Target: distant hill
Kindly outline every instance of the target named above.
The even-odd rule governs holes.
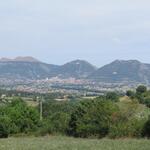
[[[145,64],[140,62],[136,60],[131,60],[127,61],[121,60],[117,60],[109,64],[104,66],[91,74],[88,78],[94,80],[105,82],[112,82],[110,83],[119,82],[132,82],[149,83],[150,81],[150,66],[149,64]]]
[[[14,59],[5,58],[1,58],[0,61],[0,77],[18,79],[41,79],[53,77],[68,78],[72,77],[75,78],[84,78],[91,74],[92,72],[96,70],[96,67],[93,66],[87,62],[82,60],[78,60],[67,63],[61,66],[48,64],[41,62],[38,60],[32,57],[18,57]]]
[[[53,76],[53,71],[51,71],[55,69],[59,66],[55,65],[52,65],[44,63],[41,62],[34,58],[30,57],[18,57],[14,59],[2,58],[0,61],[0,78],[18,79],[39,79],[46,78],[50,76]]]
[[[18,57],[14,59],[4,58],[0,58],[0,78],[19,79],[41,79],[55,77],[63,78],[67,78],[86,79],[94,81],[111,83],[122,82],[128,82],[145,83],[149,84],[150,82],[150,64],[148,64],[142,63],[136,60],[127,60],[129,61],[121,60],[117,60],[113,62],[98,69],[94,66],[88,62],[83,60],[77,60],[69,62],[63,65],[58,66],[58,65],[47,64],[40,61],[32,57]]]
[[[89,75],[95,71],[96,71],[96,67],[92,65],[86,61],[82,60],[74,60],[76,61],[72,61],[65,64],[59,67],[56,72],[56,75],[61,78],[68,78],[72,77],[75,78],[85,78],[89,76]]]
[[[4,58],[4,57],[0,59],[0,62],[12,62],[10,61],[15,62],[40,62],[40,61],[30,56],[23,57],[19,56],[13,59],[8,58]]]

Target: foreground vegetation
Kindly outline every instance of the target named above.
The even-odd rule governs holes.
[[[150,137],[150,117],[149,119],[150,111],[149,105],[150,99],[150,91],[144,86],[139,86],[136,91],[127,91],[126,96],[117,94],[113,92],[110,92],[103,96],[98,97],[93,99],[85,99],[62,102],[57,102],[52,99],[46,100],[43,104],[42,118],[41,116],[38,105],[30,106],[26,102],[20,98],[12,98],[11,101],[6,101],[0,105],[0,138],[6,138],[10,136],[10,135],[27,134],[39,136],[54,135],[58,134],[72,137],[85,138],[104,138],[104,137],[113,139],[124,138],[144,138]]]
[[[150,142],[149,140],[138,140],[134,139],[114,140],[104,139],[100,140],[92,139],[79,139],[71,138],[60,136],[57,136],[53,137],[43,137],[37,138],[33,137],[15,138],[1,139],[0,142],[0,150],[149,150]]]

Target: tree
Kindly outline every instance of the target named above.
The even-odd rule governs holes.
[[[74,103],[70,102],[62,101],[61,102],[49,100],[49,101],[44,102],[43,105],[43,117],[46,118],[55,114],[56,113],[61,112],[65,113],[70,114],[74,108],[75,103],[73,102]]]
[[[129,90],[126,92],[126,94],[127,96],[133,98],[135,97],[135,93],[133,91]]]
[[[51,117],[46,119],[50,121],[49,122],[51,129],[51,133],[58,133],[65,134],[67,129],[70,117],[70,115],[66,113],[61,112],[57,112],[59,113],[56,113],[51,116],[49,116]]]
[[[9,130],[10,122],[11,124],[10,118],[9,118],[6,116],[0,116],[0,138],[7,138],[9,134],[10,131]]]
[[[145,124],[143,132],[143,135],[149,137],[150,139],[150,115],[149,118],[147,122]]]
[[[80,102],[78,106],[77,105],[75,111],[71,114],[71,118],[69,122],[69,125],[68,134],[77,137],[82,137],[84,138],[94,136],[99,137],[103,137],[108,134],[110,125],[111,119],[112,114],[117,110],[117,106],[113,103],[110,101],[96,99],[94,100],[85,100]]]
[[[12,134],[19,133],[26,133],[31,131],[35,131],[37,129],[39,122],[39,114],[36,108],[31,107],[27,106],[25,102],[20,99],[17,98],[12,100],[12,103],[9,104],[3,108],[1,114],[0,112],[0,117],[4,118],[2,119],[8,118],[10,118],[9,119],[11,123],[9,124],[4,119],[3,124],[1,122],[1,130],[3,126],[3,130],[7,128],[9,129],[9,132],[7,132]]]
[[[146,92],[147,91],[147,87],[143,85],[139,85],[141,86],[138,86],[136,90],[137,94],[141,94]]]
[[[116,102],[119,100],[119,97],[117,93],[115,92],[108,92],[106,95],[106,99]]]

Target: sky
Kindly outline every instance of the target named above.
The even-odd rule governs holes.
[[[101,66],[117,59],[123,59],[127,60],[132,59],[136,59],[150,64],[150,0],[0,0],[0,57],[10,57],[12,58],[18,56],[32,56],[47,63],[56,64],[63,64],[69,61],[77,59],[84,59],[97,66]]]

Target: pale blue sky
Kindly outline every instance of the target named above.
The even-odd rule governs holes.
[[[74,59],[84,59],[98,66],[101,66],[116,59],[137,59],[141,61],[150,63],[150,0],[0,0],[0,57],[13,57],[21,55],[22,56],[33,56],[45,62],[57,64],[61,64]]]

